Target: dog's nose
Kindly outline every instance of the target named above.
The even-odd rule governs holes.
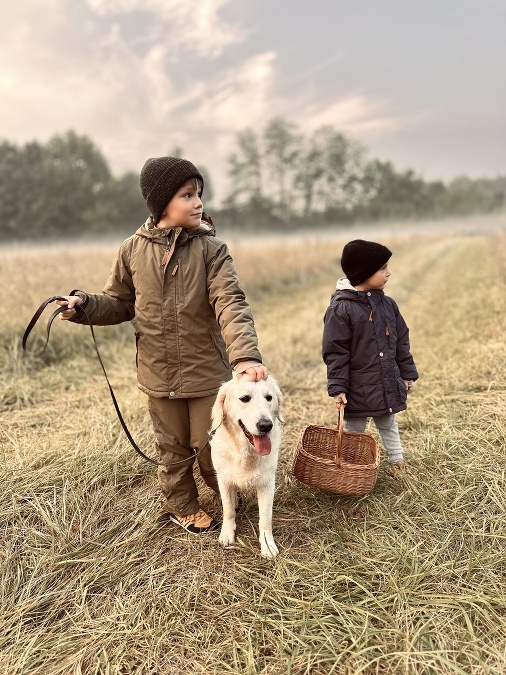
[[[265,418],[261,418],[257,423],[257,428],[262,434],[266,434],[270,432],[273,426],[273,423],[269,420]]]

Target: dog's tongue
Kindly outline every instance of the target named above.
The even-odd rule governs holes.
[[[270,454],[271,450],[271,442],[269,436],[265,435],[259,436],[254,435],[253,438],[254,446],[259,455],[264,456]]]

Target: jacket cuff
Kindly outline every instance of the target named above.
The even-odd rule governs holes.
[[[83,310],[85,310],[88,304],[89,300],[88,296],[84,291],[72,290],[69,295],[74,296],[80,297],[83,303],[75,306],[76,313],[74,317],[68,320],[77,323],[82,323],[86,321],[85,315]]]
[[[261,365],[261,362],[254,360],[251,360],[247,361],[240,361],[233,366],[233,369],[236,374],[240,374],[246,371],[248,368],[256,366]]]
[[[333,397],[343,393],[346,395],[348,394],[348,386],[345,386],[340,382],[336,380],[328,380],[327,384],[327,388],[329,396]]]

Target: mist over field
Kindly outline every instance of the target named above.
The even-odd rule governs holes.
[[[332,125],[326,125],[305,137],[290,119],[272,118],[260,131],[246,129],[236,134],[234,152],[227,158],[228,176],[226,193],[218,202],[213,189],[215,173],[199,163],[198,167],[204,179],[203,198],[205,211],[211,214],[219,230],[244,235],[278,231],[290,235],[296,232],[312,233],[324,229],[356,227],[366,223],[410,223],[420,221],[462,220],[476,217],[505,214],[506,205],[506,175],[475,178],[460,174],[449,181],[427,181],[413,169],[400,170],[390,162],[371,157],[366,147],[359,141],[342,133]],[[0,233],[3,242],[90,239],[97,236],[126,238],[144,223],[149,213],[140,189],[138,173],[129,172],[118,177],[113,174],[104,155],[91,138],[70,131],[53,137],[45,144],[35,141],[19,146],[6,141],[0,143]],[[173,148],[172,154],[182,156],[182,148]]]

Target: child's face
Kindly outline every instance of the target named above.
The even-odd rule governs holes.
[[[199,180],[191,179],[184,183],[179,189],[172,199],[168,203],[163,212],[157,227],[162,229],[181,228],[192,229],[200,225],[203,208],[203,204],[199,196],[200,186]]]
[[[388,268],[387,263],[383,267],[361,284],[355,287],[360,290],[383,290],[391,274]]]

